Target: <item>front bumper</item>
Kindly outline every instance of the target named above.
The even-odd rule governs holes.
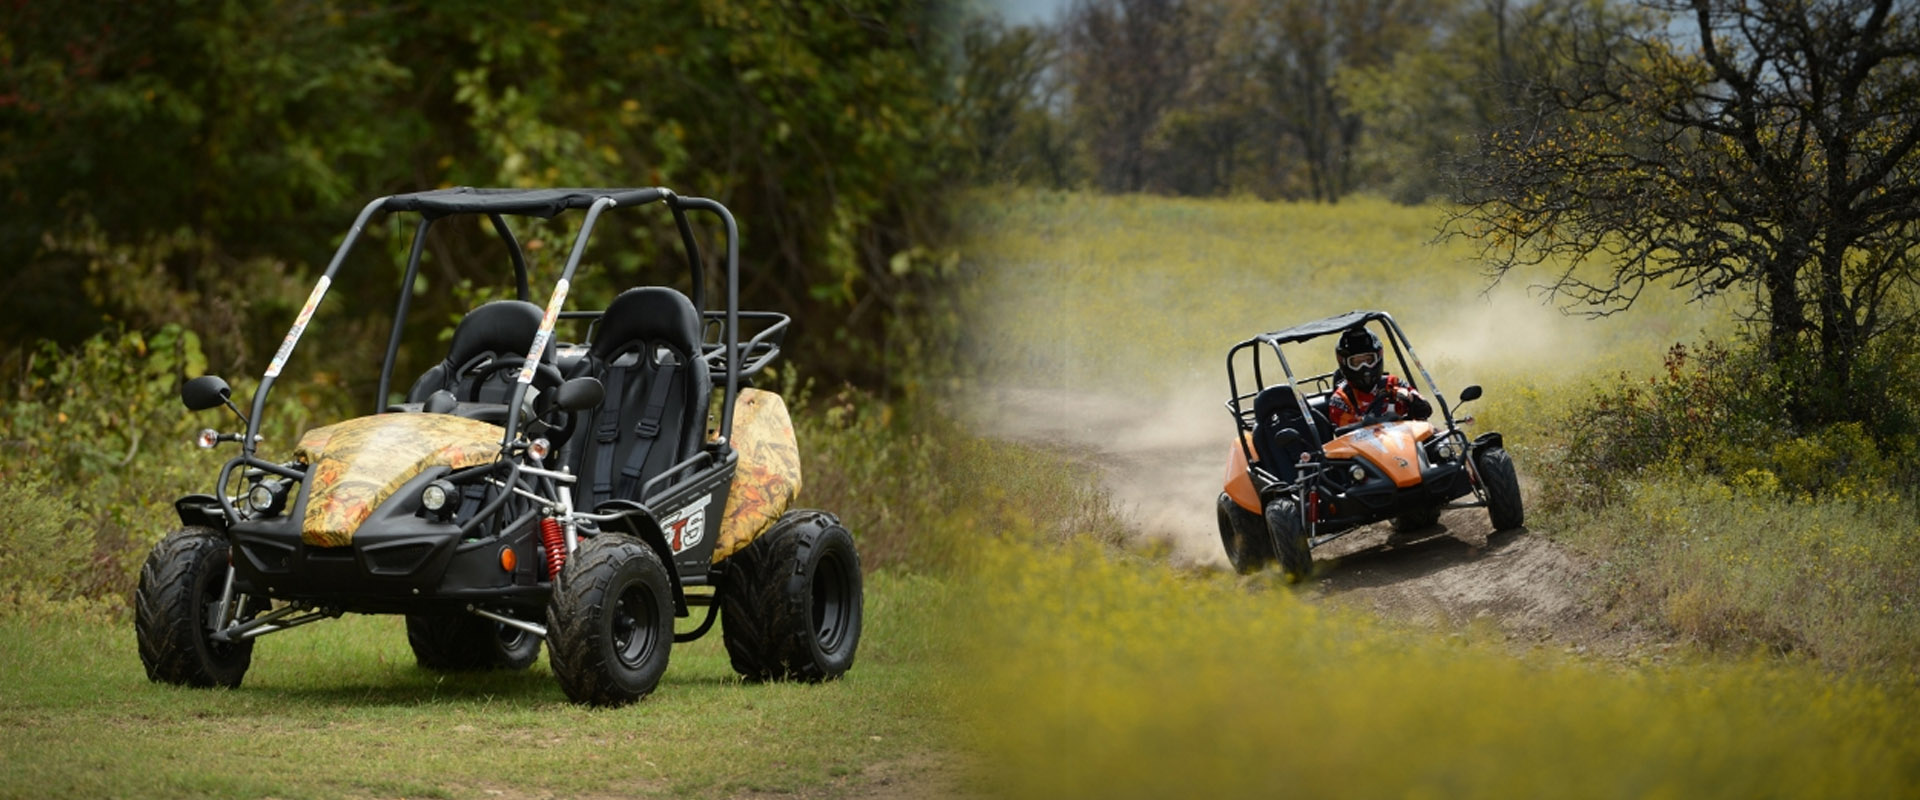
[[[484,525],[464,537],[456,524],[419,516],[416,506],[419,489],[436,476],[432,471],[410,482],[371,513],[344,547],[321,547],[303,541],[301,526],[308,492],[304,491],[288,513],[270,519],[243,521],[229,528],[238,591],[363,613],[422,613],[474,603],[535,609],[545,604],[551,585],[541,580],[536,515],[530,512],[515,520],[502,513],[499,525]],[[513,570],[503,567],[502,550],[512,550]]]

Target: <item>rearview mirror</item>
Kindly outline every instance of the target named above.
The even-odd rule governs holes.
[[[600,405],[604,398],[604,387],[598,379],[590,377],[580,377],[566,381],[558,388],[555,399],[555,407],[564,411],[580,411]]]
[[[221,378],[213,375],[206,375],[186,381],[181,388],[181,400],[189,411],[201,411],[221,406],[227,402],[231,394],[230,386]]]
[[[1460,403],[1466,403],[1477,399],[1482,396],[1482,388],[1478,385],[1469,385],[1463,389],[1460,395]]]

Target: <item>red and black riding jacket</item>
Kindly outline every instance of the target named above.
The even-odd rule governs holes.
[[[1431,415],[1432,407],[1412,386],[1393,375],[1386,375],[1381,378],[1377,392],[1369,392],[1355,389],[1343,380],[1337,383],[1328,403],[1328,417],[1336,427],[1360,422],[1364,414],[1391,411],[1406,419],[1426,419]]]

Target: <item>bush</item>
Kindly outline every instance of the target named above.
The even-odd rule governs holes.
[[[153,542],[180,525],[171,503],[183,494],[212,492],[215,472],[232,449],[203,453],[190,442],[202,426],[235,431],[239,422],[223,409],[191,415],[179,404],[180,381],[203,373],[207,365],[196,334],[175,324],[149,333],[121,330],[100,334],[67,351],[45,344],[32,358],[27,379],[7,403],[0,430],[0,485],[8,487],[7,511],[19,524],[9,524],[7,550],[34,554],[35,576],[12,595],[88,603],[123,611],[137,581],[137,570]],[[309,422],[343,406],[339,391],[318,380],[305,384],[289,382],[277,391],[263,428],[263,453],[285,452]],[[236,403],[252,396],[257,383],[237,377],[232,381]]]
[[[1617,614],[1661,625],[1713,649],[1735,652],[1757,649],[1803,655],[1835,668],[1913,675],[1920,658],[1920,531],[1911,522],[1919,510],[1911,500],[1884,493],[1864,493],[1845,487],[1818,500],[1781,493],[1770,473],[1756,469],[1728,483],[1679,470],[1631,482],[1623,500],[1596,513],[1564,517],[1557,526],[1566,540],[1592,552],[1605,566]]]
[[[1904,467],[1916,449],[1911,432],[1881,429],[1871,422],[1844,421],[1798,431],[1778,400],[1785,370],[1773,367],[1751,346],[1733,350],[1710,342],[1695,350],[1676,343],[1667,353],[1661,373],[1639,380],[1623,373],[1613,386],[1599,388],[1591,399],[1578,405],[1560,421],[1566,440],[1558,458],[1567,469],[1554,471],[1547,497],[1549,503],[1569,503],[1589,511],[1619,500],[1622,483],[1662,471],[1686,471],[1730,481],[1759,479],[1764,473],[1780,491],[1811,497],[1843,490],[1854,492],[1885,491],[1910,483],[1911,470]]]
[[[109,615],[116,606],[112,577],[121,556],[110,548],[99,548],[90,528],[81,524],[81,515],[64,494],[53,489],[43,477],[27,476],[0,482],[0,614],[15,613],[33,617],[48,613],[88,616]]]
[[[857,536],[866,567],[945,572],[968,565],[973,551],[1011,530],[1039,530],[1055,541],[1086,537],[1114,547],[1124,539],[1125,524],[1104,492],[1098,489],[1090,468],[1041,448],[969,435],[944,412],[924,401],[911,399],[897,405],[850,388],[821,403],[789,386],[785,394],[793,405],[802,454],[804,482],[801,504],[835,511]]]

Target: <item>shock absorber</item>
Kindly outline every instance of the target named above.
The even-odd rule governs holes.
[[[559,575],[567,557],[565,537],[563,527],[557,519],[550,517],[545,517],[540,520],[540,538],[548,579],[554,579]]]

